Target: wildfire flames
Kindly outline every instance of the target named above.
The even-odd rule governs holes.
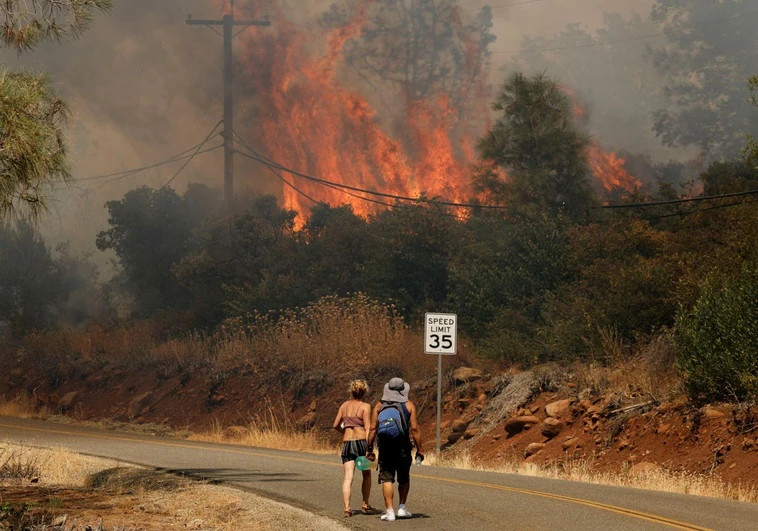
[[[259,103],[247,120],[242,120],[240,131],[246,139],[255,139],[255,147],[287,167],[333,182],[395,195],[415,197],[422,195],[463,202],[471,197],[471,169],[476,160],[473,145],[488,123],[490,94],[486,90],[487,71],[473,47],[479,45],[466,37],[463,24],[458,23],[461,39],[467,51],[464,55],[465,67],[476,80],[463,96],[475,102],[469,109],[478,116],[465,115],[451,102],[448,94],[437,94],[421,99],[394,102],[401,116],[381,122],[375,108],[343,71],[348,70],[343,53],[346,43],[359,37],[369,21],[369,10],[374,0],[356,0],[349,23],[327,32],[306,28],[291,22],[275,0],[258,0],[246,10],[235,13],[240,19],[268,15],[276,22],[271,27],[245,32],[241,53],[237,56],[246,66],[242,81]],[[300,191],[283,184],[282,192],[286,206],[307,215],[314,199],[335,205],[349,203],[357,214],[366,215],[385,207],[361,198],[377,199],[358,192],[352,194],[284,174],[283,178],[295,185]],[[619,185],[629,190],[639,183],[623,169],[624,160],[596,145],[589,152],[594,173],[607,190]],[[477,131],[473,123],[482,124]],[[381,199],[389,205],[392,199]]]

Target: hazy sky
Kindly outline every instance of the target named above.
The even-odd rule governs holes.
[[[216,0],[119,0],[112,15],[98,17],[94,27],[76,42],[46,45],[32,53],[19,57],[9,51],[2,54],[2,61],[12,68],[22,66],[41,71],[50,71],[60,92],[70,101],[74,114],[74,125],[69,135],[77,176],[86,177],[139,166],[170,157],[201,141],[221,116],[221,39],[207,28],[185,25],[187,13],[215,16],[219,13]],[[474,12],[486,4],[494,6],[496,42],[492,51],[520,49],[523,36],[552,35],[570,23],[581,23],[592,29],[600,25],[604,11],[628,14],[634,9],[646,17],[654,0],[538,0],[527,3],[523,0],[462,0],[461,5]],[[53,224],[62,239],[71,227],[89,233],[81,237],[91,242],[93,227],[104,228],[107,218],[102,207],[105,200],[118,198],[137,184],[161,186],[178,167],[174,166],[155,170],[121,180],[84,187],[67,192],[58,207],[60,216]],[[213,153],[196,160],[176,182],[180,191],[189,180],[221,179],[222,158],[220,153]],[[311,13],[316,14],[331,2],[318,0],[284,0],[294,17],[302,21]],[[494,77],[502,76],[498,66],[513,59],[515,55],[494,53]],[[597,79],[587,80],[590,84],[607,82],[602,72],[597,72]],[[657,143],[649,134],[647,145]],[[587,61],[592,61],[592,53],[587,51]]]

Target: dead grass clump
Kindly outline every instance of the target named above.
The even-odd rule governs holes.
[[[734,500],[753,503],[758,502],[758,492],[755,488],[727,482],[716,476],[683,472],[671,472],[661,469],[642,473],[634,471],[628,467],[612,472],[602,472],[595,469],[592,459],[582,459],[570,460],[543,466],[525,462],[517,458],[494,465],[474,460],[467,451],[455,455],[438,457],[433,452],[426,456],[425,464],[433,466],[513,474],[555,479],[560,479],[604,485],[617,486]]]
[[[164,491],[176,491],[189,486],[191,482],[180,477],[147,469],[128,467],[116,467],[103,470],[91,475],[86,480],[84,486],[89,489],[96,490],[103,490],[120,494],[132,494],[141,492]]]
[[[44,449],[8,444],[0,444],[0,464],[8,463],[8,470],[24,471],[23,475],[16,472],[15,477],[19,479],[27,479],[38,478],[41,484],[50,485],[57,485],[78,486],[83,485],[87,476],[95,471],[112,465],[113,461],[83,456],[62,448]],[[10,477],[0,474],[0,479]]]
[[[640,349],[636,354],[629,356],[624,354],[616,336],[610,333],[604,335],[606,344],[605,351],[609,353],[604,362],[578,363],[571,368],[579,389],[590,389],[594,395],[614,394],[630,399],[654,399],[663,401],[681,392],[681,379],[675,367],[675,356],[670,332],[665,332],[660,334]]]
[[[209,431],[189,436],[191,440],[219,443],[230,443],[262,448],[284,449],[303,452],[322,454],[330,454],[335,452],[336,448],[328,441],[320,437],[318,433],[312,430],[304,431],[298,429],[292,419],[287,418],[283,419],[275,414],[274,409],[270,407],[266,417],[251,419],[247,426],[237,426],[224,428],[218,420],[214,419]]]
[[[7,400],[3,397],[0,397],[0,416],[4,416],[18,418],[32,418],[45,419],[47,416],[47,408],[38,408],[35,399],[27,394],[21,394],[11,400]]]
[[[287,312],[282,316],[256,314],[244,319],[231,320],[221,327],[214,338],[215,361],[219,372],[242,368],[246,368],[260,374],[270,374],[275,382],[283,375],[295,375],[302,379],[314,374],[333,375],[336,368],[349,374],[361,374],[383,372],[399,372],[407,381],[427,376],[434,367],[434,360],[423,353],[421,333],[410,329],[393,306],[378,303],[361,294],[345,298],[325,297],[305,308]]]
[[[4,447],[0,449],[0,480],[4,481],[11,480],[31,480],[39,477],[44,463],[41,462],[39,456],[26,449]]]

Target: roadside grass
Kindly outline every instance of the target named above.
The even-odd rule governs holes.
[[[34,399],[27,394],[21,394],[10,400],[6,399],[0,395],[0,416],[20,418],[28,418],[43,419],[47,418],[47,408],[37,408]]]
[[[431,451],[426,457],[425,464],[439,467],[522,475],[526,476],[574,481],[601,485],[616,486],[733,500],[754,503],[758,502],[758,492],[754,487],[726,482],[714,475],[707,475],[682,472],[669,472],[662,469],[637,474],[628,468],[613,472],[595,470],[592,460],[577,459],[546,466],[542,466],[517,460],[506,461],[496,465],[475,460],[467,451],[456,455],[439,457]]]
[[[147,468],[125,465],[115,461],[79,455],[63,449],[41,449],[6,443],[0,445],[0,486],[2,490],[0,509],[0,529],[22,529],[37,531],[125,531],[129,530],[154,531],[166,529],[200,529],[212,531],[257,530],[281,531],[293,528],[316,531],[346,529],[332,521],[286,505],[229,488],[205,483]]]
[[[394,307],[377,302],[361,293],[345,297],[327,296],[305,307],[279,313],[255,314],[226,321],[212,333],[182,332],[154,319],[108,327],[94,323],[80,329],[64,329],[34,332],[27,335],[15,355],[35,366],[47,381],[65,381],[67,370],[74,368],[102,371],[106,367],[128,371],[148,371],[164,379],[180,374],[203,371],[214,381],[222,381],[232,375],[255,375],[256,379],[267,380],[274,389],[295,391],[314,382],[320,385],[336,376],[345,382],[355,377],[396,374],[410,381],[424,378],[434,370],[434,359],[421,351],[422,331],[410,327]],[[467,354],[463,345],[459,358]]]
[[[318,432],[312,430],[306,431],[299,430],[291,419],[281,420],[275,413],[273,409],[269,409],[266,418],[251,419],[246,426],[237,425],[224,428],[216,418],[212,422],[211,427],[208,431],[192,434],[187,438],[191,440],[217,443],[234,444],[255,447],[295,451],[326,455],[335,453],[338,449],[323,437],[319,436]]]

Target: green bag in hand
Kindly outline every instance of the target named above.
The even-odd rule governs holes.
[[[370,469],[372,464],[365,456],[358,456],[355,461],[355,466],[357,470],[361,471],[365,471]]]

